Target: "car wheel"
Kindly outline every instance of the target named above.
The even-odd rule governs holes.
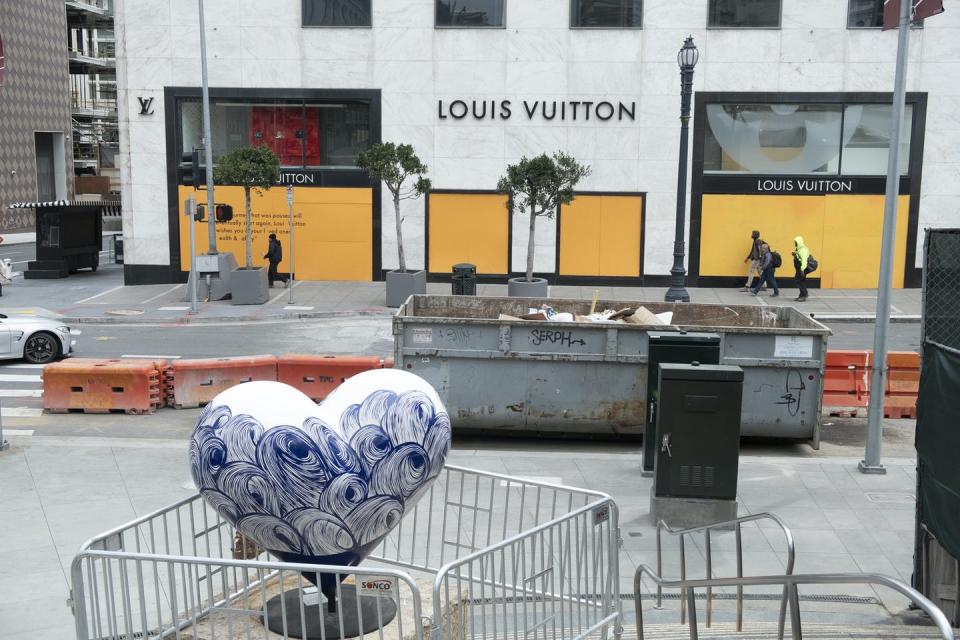
[[[23,356],[26,361],[33,364],[46,364],[55,360],[60,356],[61,348],[59,341],[56,336],[51,333],[45,331],[41,331],[30,336],[24,346]]]

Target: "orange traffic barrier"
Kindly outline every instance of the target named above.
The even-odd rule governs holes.
[[[853,416],[864,415],[869,401],[872,352],[867,350],[833,350],[827,352],[823,385],[823,406],[831,416]]]
[[[181,360],[174,360],[167,372],[167,400],[169,405],[178,408],[188,408],[202,406],[208,403],[218,394],[235,385],[252,381],[277,381],[277,357],[270,355],[266,356],[234,357],[209,359]]]
[[[920,371],[920,355],[915,352],[889,352],[887,378],[884,403],[884,416],[890,418],[916,418],[916,404],[919,391]]]
[[[384,359],[382,364],[382,368],[386,369],[390,369],[394,368],[394,359],[391,357],[389,357]]]
[[[44,410],[55,413],[65,413],[71,411],[94,413],[124,412],[136,414],[153,412],[162,402],[160,371],[154,362],[73,358],[45,366],[42,373]]]
[[[348,378],[361,372],[383,368],[385,362],[378,356],[347,356],[284,354],[277,359],[277,380],[296,388],[316,402],[322,400]]]

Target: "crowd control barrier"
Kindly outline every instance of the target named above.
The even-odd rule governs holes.
[[[43,387],[43,405],[45,410],[52,413],[65,413],[71,411],[95,413],[123,412],[133,414],[151,413],[163,403],[163,387],[161,375],[162,363],[146,360],[107,360],[75,358],[46,365],[42,371]]]
[[[350,377],[362,372],[384,367],[384,361],[378,356],[359,356],[284,354],[277,359],[277,380],[296,388],[316,402],[320,401]]]
[[[825,411],[833,416],[865,417],[872,389],[873,352],[869,350],[852,351],[827,351],[823,403]],[[916,418],[916,406],[919,389],[920,369],[920,355],[915,352],[892,351],[888,353],[888,366],[884,394],[884,418]]]
[[[167,372],[168,393],[167,394],[168,404],[175,408],[193,408],[205,405],[220,393],[231,387],[241,383],[253,381],[277,381],[277,357],[270,355],[235,357],[210,359],[174,360]]]
[[[327,605],[302,575],[333,574],[344,591],[357,585],[361,596],[377,594],[379,604],[362,612],[374,628],[365,638],[416,640],[486,640],[505,638],[539,640],[620,640],[622,629],[619,564],[620,531],[618,506],[608,495],[592,491],[447,465],[433,484],[366,561],[355,567],[282,563],[254,546],[200,496],[190,497],[90,539],[71,562],[71,601],[77,640],[112,638],[199,638],[225,640],[268,636],[265,626],[273,625],[272,638],[299,638],[302,619]],[[299,606],[280,620],[270,611],[269,600],[282,591]],[[326,632],[326,640],[344,637],[342,616],[338,628]],[[395,607],[399,613],[391,622],[385,612]]]

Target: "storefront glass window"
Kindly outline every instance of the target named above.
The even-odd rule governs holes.
[[[709,0],[709,9],[708,26],[718,28],[779,28],[781,15],[781,0]]]
[[[849,0],[848,9],[848,22],[847,27],[851,29],[862,28],[881,28],[883,24],[883,8],[886,0]],[[913,23],[913,28],[919,28],[923,26],[923,20]]]
[[[302,0],[302,26],[358,27],[371,27],[371,0]]]
[[[891,134],[891,105],[861,104],[852,104],[845,107],[842,163],[841,170],[842,175],[886,175]],[[911,137],[911,127],[913,111],[912,105],[906,105],[905,118],[905,125],[900,146],[899,167],[901,175],[907,175],[909,166]]]
[[[369,104],[361,103],[329,103],[294,101],[251,101],[220,99],[211,104],[211,121],[214,161],[233,150],[246,146],[266,145],[279,157],[281,166],[290,168],[354,167],[357,154],[368,147],[370,140]],[[180,110],[181,149],[188,150],[202,145],[202,109],[199,101],[183,101]]]
[[[505,0],[436,0],[436,26],[441,27],[505,27],[504,12]]]
[[[572,0],[572,15],[571,26],[582,28],[640,28],[642,24],[642,0]]]
[[[704,171],[710,173],[805,174],[838,174],[841,143],[842,109],[839,105],[759,104],[707,104],[707,128],[705,140]]]

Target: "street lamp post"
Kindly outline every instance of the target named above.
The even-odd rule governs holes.
[[[684,266],[685,240],[686,193],[689,126],[691,108],[693,77],[694,70],[699,58],[699,52],[694,43],[692,36],[688,36],[678,54],[678,60],[681,76],[681,137],[678,175],[677,208],[675,227],[674,262],[671,272],[671,284],[665,295],[665,302],[689,302],[690,298],[685,288],[685,277],[686,271]]]

